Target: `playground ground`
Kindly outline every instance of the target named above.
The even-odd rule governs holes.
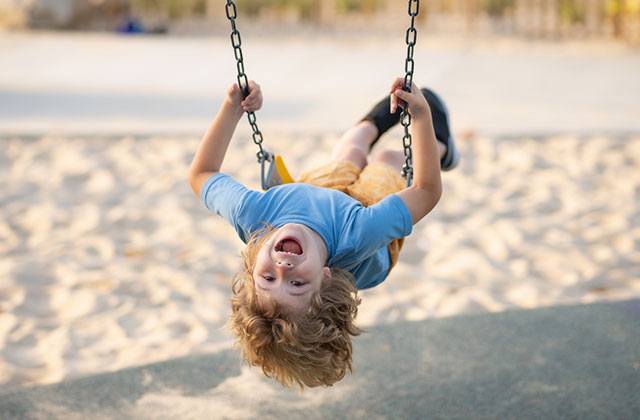
[[[112,35],[43,33],[39,34],[3,34],[0,40],[0,263],[0,389],[57,382],[64,379],[229,348],[232,340],[225,329],[231,275],[238,266],[241,243],[230,227],[206,211],[190,191],[185,175],[200,137],[234,77],[233,55],[227,38],[124,38]],[[445,195],[435,211],[416,226],[393,273],[382,286],[364,292],[358,321],[365,327],[458,315],[636,298],[640,295],[640,177],[640,53],[620,45],[599,42],[562,44],[505,40],[458,40],[421,38],[416,53],[416,83],[434,87],[448,102],[463,156],[460,168],[444,176]],[[340,133],[357,120],[403,70],[403,39],[244,39],[247,73],[262,85],[266,103],[257,116],[270,148],[283,152],[294,174],[327,158]],[[244,120],[222,169],[257,189],[258,167]],[[401,138],[397,129],[383,140],[384,146],[396,147]]]

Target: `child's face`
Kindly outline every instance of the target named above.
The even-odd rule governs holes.
[[[258,253],[253,273],[255,288],[258,299],[274,300],[287,310],[298,313],[307,308],[311,297],[320,288],[322,280],[331,277],[330,269],[325,266],[327,258],[327,250],[323,240],[315,231],[303,225],[290,223],[283,226],[276,230],[262,246]]]

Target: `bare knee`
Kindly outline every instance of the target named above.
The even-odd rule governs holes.
[[[359,148],[355,147],[349,147],[348,145],[344,145],[343,147],[339,149],[334,153],[333,160],[338,161],[347,161],[353,163],[360,168],[364,168],[367,164],[367,153]]]
[[[374,140],[377,133],[377,128],[371,123],[367,121],[363,121],[345,132],[341,137],[339,141],[334,148],[333,153],[333,160],[340,161],[348,161],[353,163],[362,168],[367,165],[367,158],[371,142]]]
[[[396,150],[390,149],[383,149],[373,157],[373,162],[382,162],[400,171],[404,162],[404,156],[402,152]]]

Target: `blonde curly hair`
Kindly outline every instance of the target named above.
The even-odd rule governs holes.
[[[243,269],[235,275],[232,288],[230,328],[236,337],[244,359],[251,365],[261,367],[264,374],[275,379],[287,388],[297,384],[302,391],[305,387],[330,386],[342,379],[347,371],[352,372],[352,347],[351,336],[360,335],[363,331],[354,325],[354,321],[360,301],[351,273],[338,268],[331,268],[331,279],[322,283],[320,290],[311,297],[310,305],[304,313],[296,315],[287,314],[277,302],[263,304],[257,299],[253,277],[253,272],[260,247],[277,231],[273,227],[267,226],[252,236],[243,252]]]

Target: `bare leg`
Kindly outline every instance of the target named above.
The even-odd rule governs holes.
[[[387,149],[383,149],[378,153],[373,156],[372,161],[385,163],[393,168],[398,172],[400,172],[405,161],[405,158],[403,152],[397,150]]]
[[[340,140],[335,147],[332,154],[333,161],[348,161],[353,163],[361,169],[365,167],[367,163],[367,156],[370,149],[370,145],[377,136],[378,131],[375,125],[369,121],[362,121],[349,129],[341,136]]]
[[[402,167],[405,161],[405,157],[403,152],[401,151],[389,149],[384,149],[372,157],[372,161],[377,162],[382,162],[387,164],[397,170],[398,172],[402,170]],[[440,158],[446,153],[446,147],[439,142],[436,141]]]
[[[377,138],[378,130],[372,122],[368,121],[362,121],[349,129],[343,134],[334,149],[332,155],[333,161],[348,161],[363,169],[367,164],[367,157],[370,150],[371,143]],[[389,149],[385,149],[379,153],[374,157],[374,161],[381,161],[386,163],[400,171],[404,162],[404,156],[403,152]],[[446,148],[441,142],[436,142],[438,148],[440,159],[446,152]]]
[[[442,159],[446,152],[447,152],[447,148],[441,142],[437,141],[436,143],[438,151],[439,158]]]

